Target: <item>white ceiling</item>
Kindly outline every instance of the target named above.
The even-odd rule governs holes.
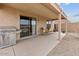
[[[57,15],[59,14],[57,14],[53,11],[50,10],[42,5],[43,4],[37,3],[6,3],[8,4],[4,4],[10,6],[23,11],[27,13],[27,12],[34,13],[34,14],[42,16],[53,19],[57,19],[59,17]]]

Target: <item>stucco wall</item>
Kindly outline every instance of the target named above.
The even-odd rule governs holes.
[[[61,26],[61,31],[66,31],[66,23],[62,23]]]
[[[19,16],[19,15],[17,11],[16,10],[16,9],[4,6],[1,6],[0,11],[0,26],[14,26],[18,29],[20,28],[19,19],[20,21]],[[17,34],[17,39],[19,39],[19,34]]]
[[[46,21],[47,19],[43,17],[38,17],[37,22],[37,34],[41,34],[40,29],[42,28],[40,27],[45,27]]]
[[[79,23],[67,23],[67,31],[70,32],[79,32]],[[66,24],[62,24],[62,30],[65,30],[66,28]]]
[[[67,28],[69,32],[79,32],[79,23],[68,23],[68,27],[67,25],[68,28]]]
[[[18,13],[15,9],[3,6],[4,7],[0,8],[0,26],[15,26],[18,30],[19,28],[19,17]]]

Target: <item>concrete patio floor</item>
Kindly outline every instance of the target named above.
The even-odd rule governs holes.
[[[77,33],[69,33],[62,39],[64,40],[60,40],[62,41],[53,49],[48,53],[48,56],[79,56],[79,34]]]
[[[0,55],[3,56],[15,56],[13,55],[18,56],[46,56],[49,52],[50,51],[60,42],[58,39],[58,33],[56,32],[57,33],[52,32],[54,33],[44,35],[31,38],[23,40],[22,40],[16,43],[18,44],[15,45],[7,48],[1,49],[0,50]],[[65,35],[62,35],[62,39],[64,36]]]

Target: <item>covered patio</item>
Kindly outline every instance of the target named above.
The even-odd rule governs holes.
[[[54,32],[52,33],[51,33],[41,36],[30,38],[26,40],[24,40],[18,41],[16,45],[6,48],[2,49],[0,49],[0,56],[45,56],[57,45],[60,41],[58,39],[58,32]],[[62,33],[61,37],[62,35],[62,38],[66,35]]]
[[[65,33],[67,33],[67,17],[61,8],[55,3],[51,4],[53,3],[37,3],[33,4],[35,3],[31,3],[27,4],[29,3],[25,4],[19,3],[20,4],[15,3],[11,4],[13,3],[8,4],[9,3],[4,4],[3,5],[11,7],[16,9],[17,11],[18,9],[19,14],[22,15],[27,15],[28,13],[28,16],[33,17],[34,17],[38,20],[37,21],[36,27],[37,25],[36,31],[37,31],[36,35],[37,35],[41,34],[38,32],[40,32],[40,28],[43,27],[45,27],[45,24],[47,20],[51,20],[52,21],[53,25],[50,26],[53,28],[52,31],[52,33],[54,29],[54,25],[56,23],[58,28],[56,29],[58,29],[57,33],[58,31],[58,36],[59,38],[57,39],[61,40],[61,34],[62,30],[61,26],[62,28],[62,23],[66,24],[65,25]],[[54,24],[53,22],[54,20],[55,22]],[[26,14],[21,13],[23,12]],[[31,15],[30,16],[30,14],[31,14]],[[40,19],[40,17],[41,17],[41,18]],[[43,18],[43,19],[42,20],[42,18]],[[20,28],[19,27],[19,29],[20,29]]]
[[[60,7],[56,4],[47,3],[43,4],[40,3],[36,4],[38,3],[34,4],[31,3],[27,4],[23,4],[19,3],[21,4],[13,3],[9,3],[11,4],[5,3],[7,4],[2,4],[1,8],[2,7],[3,7],[2,10],[2,14],[0,15],[5,16],[7,16],[7,17],[8,19],[5,19],[8,20],[6,21],[3,23],[7,23],[8,25],[7,21],[8,21],[9,21],[9,27],[10,26],[16,26],[17,29],[21,29],[20,26],[20,15],[22,15],[36,18],[36,23],[37,21],[36,26],[36,35],[32,35],[31,37],[28,36],[23,39],[20,37],[20,33],[18,33],[18,36],[16,35],[17,36],[16,41],[17,41],[16,45],[6,48],[2,49],[0,49],[0,55],[14,55],[16,56],[21,55],[26,56],[24,55],[29,56],[36,56],[36,55],[40,56],[44,56],[48,54],[50,50],[54,48],[62,39],[66,34],[67,32],[67,17],[64,13],[61,8],[58,8]],[[50,27],[53,27],[52,32],[49,32],[43,35],[40,35],[40,28],[43,27],[44,27],[44,24],[45,26],[47,20],[51,20],[53,25]],[[62,33],[62,29],[61,27],[63,22],[66,24],[65,29],[66,27],[65,32],[66,33]],[[58,28],[56,29],[59,29],[55,32],[53,31],[54,27],[54,24],[57,24]],[[13,19],[14,23],[12,21]],[[55,22],[55,23],[52,22],[56,21]],[[9,11],[9,15],[8,14],[8,13]],[[3,16],[2,19],[4,18]],[[7,13],[6,11],[7,11],[8,11]],[[8,16],[10,17],[8,18],[8,17]],[[28,37],[30,38],[27,38]],[[17,40],[18,39],[20,40]]]

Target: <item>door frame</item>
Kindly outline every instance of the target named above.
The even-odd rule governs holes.
[[[33,21],[34,19],[36,23],[35,28],[35,35],[31,35],[23,37],[20,36],[21,39],[24,39],[29,38],[33,36],[36,36],[37,34],[37,18],[33,17],[26,16],[22,15],[19,16],[21,17],[21,16],[25,17],[29,17],[30,22],[31,22],[33,18]],[[20,24],[20,30],[21,28],[21,22]],[[19,19],[21,20],[21,18]],[[31,23],[30,25],[32,25]],[[20,35],[21,35],[21,34],[20,33]],[[31,18],[31,19],[30,19],[30,18]]]

